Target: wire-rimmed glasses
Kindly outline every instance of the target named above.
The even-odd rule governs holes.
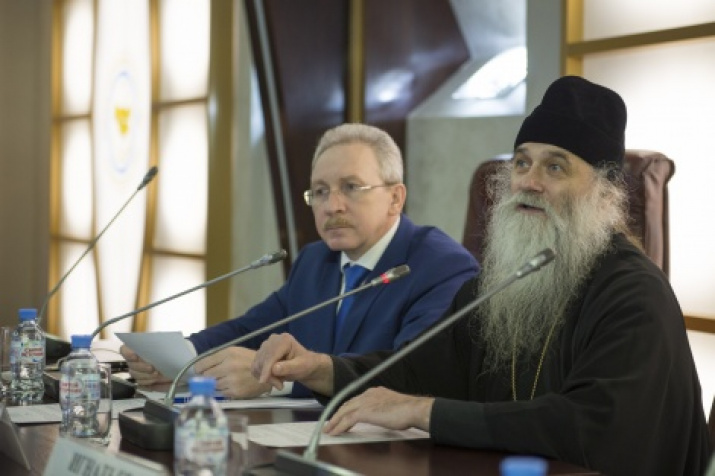
[[[317,186],[305,191],[303,195],[307,205],[312,207],[321,205],[328,201],[331,193],[338,191],[344,197],[349,200],[357,200],[363,194],[368,191],[377,188],[393,186],[393,184],[363,185],[347,182],[342,184],[337,189],[332,189],[326,186]]]

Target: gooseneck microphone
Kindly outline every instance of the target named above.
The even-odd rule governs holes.
[[[177,298],[199,289],[204,288],[248,270],[258,268],[275,263],[285,258],[287,255],[283,249],[279,251],[265,255],[248,265],[213,279],[191,288],[147,305],[102,323],[91,335],[93,339],[103,328],[125,318],[133,316],[139,313],[150,309],[166,302]],[[51,375],[45,374],[44,376],[46,387],[46,392],[50,395],[59,395],[59,379]],[[123,387],[122,385],[112,385],[113,390]],[[64,359],[63,355],[58,364]]]
[[[242,343],[266,332],[291,322],[317,310],[347,297],[378,285],[388,284],[400,279],[410,273],[410,269],[408,265],[401,265],[385,272],[368,282],[348,292],[343,293],[290,316],[265,326],[259,329],[227,342],[198,355],[187,362],[181,369],[173,381],[165,397],[164,405],[172,405],[178,383],[186,372],[198,361],[206,357],[214,354],[222,350]]]
[[[148,400],[144,403],[144,408],[141,414],[127,411],[119,413],[119,430],[124,438],[140,447],[153,450],[167,450],[173,448],[174,440],[174,420],[178,414],[178,409],[173,406],[174,397],[178,383],[189,368],[201,359],[231,346],[238,344],[277,327],[295,320],[321,308],[347,297],[378,285],[391,283],[409,274],[411,269],[406,264],[391,269],[361,286],[350,291],[336,296],[260,329],[235,339],[205,352],[188,361],[175,377],[163,402]]]
[[[105,226],[89,243],[87,247],[80,257],[75,262],[71,267],[62,277],[46,296],[38,315],[37,321],[40,325],[41,323],[49,301],[56,293],[67,278],[73,271],[83,258],[93,249],[97,242],[120,215],[139,192],[154,179],[158,172],[157,166],[152,166],[145,175],[137,188],[113,217]]]
[[[141,182],[136,191],[138,192],[154,179],[154,178],[158,172],[158,167],[154,166],[149,169],[149,170],[145,175]]]
[[[545,265],[551,262],[555,257],[554,251],[549,248],[543,250],[532,258],[518,270],[514,273],[515,277],[512,281],[523,277],[533,272],[538,270]],[[504,287],[508,286],[511,282],[505,283]]]
[[[344,469],[316,461],[317,451],[322,430],[326,420],[343,401],[347,397],[389,367],[406,356],[410,352],[450,326],[458,320],[494,295],[511,285],[515,281],[526,276],[551,262],[555,256],[554,251],[548,248],[543,250],[535,256],[525,265],[493,288],[468,305],[446,318],[442,319],[435,325],[427,330],[392,354],[386,359],[346,386],[331,399],[323,410],[312,434],[308,445],[302,457],[293,453],[281,451],[277,453],[275,467],[280,471],[284,471],[288,474],[306,474],[339,475],[346,474]]]
[[[114,323],[153,308],[164,303],[175,299],[200,289],[205,288],[219,282],[242,273],[246,271],[259,268],[268,265],[273,264],[286,258],[287,254],[285,250],[280,250],[273,253],[267,254],[245,266],[210,280],[198,285],[162,299],[151,303],[139,308],[106,321],[97,327],[91,335],[93,339],[106,327]]]

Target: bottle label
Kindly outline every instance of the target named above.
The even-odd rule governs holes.
[[[60,401],[71,401],[81,399],[100,400],[100,379],[98,373],[93,373],[78,374],[73,377],[63,374],[60,379]]]
[[[11,346],[11,364],[19,362],[34,363],[39,363],[43,361],[45,355],[43,342],[40,340],[31,340],[13,340]]]
[[[227,427],[210,427],[204,424],[197,425],[196,420],[189,420],[184,425],[177,429],[176,437],[177,447],[175,448],[176,454],[191,461],[195,464],[208,466],[219,465],[226,462],[228,458],[229,442],[229,431]]]

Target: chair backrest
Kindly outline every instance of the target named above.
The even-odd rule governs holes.
[[[668,195],[667,185],[675,171],[674,162],[663,154],[653,151],[628,149],[625,156],[624,173],[629,199],[629,226],[633,234],[640,239],[646,253],[668,276],[669,273],[669,240]],[[462,243],[478,260],[482,260],[487,225],[493,201],[489,194],[487,185],[494,176],[505,157],[487,160],[478,166],[473,175],[470,187],[468,207]]]

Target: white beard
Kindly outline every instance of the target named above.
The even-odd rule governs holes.
[[[483,293],[506,279],[544,248],[552,248],[556,255],[555,260],[537,272],[515,282],[491,298],[477,311],[476,318],[481,319],[481,337],[486,346],[486,370],[494,371],[511,364],[514,355],[530,357],[541,352],[548,335],[556,335],[564,319],[567,308],[575,299],[580,288],[590,273],[598,257],[606,251],[613,234],[625,221],[625,195],[618,187],[599,176],[594,176],[593,189],[580,197],[565,196],[563,203],[554,207],[538,194],[522,192],[510,193],[507,174],[497,183],[496,200],[490,224],[482,271],[479,281]],[[522,213],[516,209],[518,203],[525,203],[546,210],[546,216]]]

